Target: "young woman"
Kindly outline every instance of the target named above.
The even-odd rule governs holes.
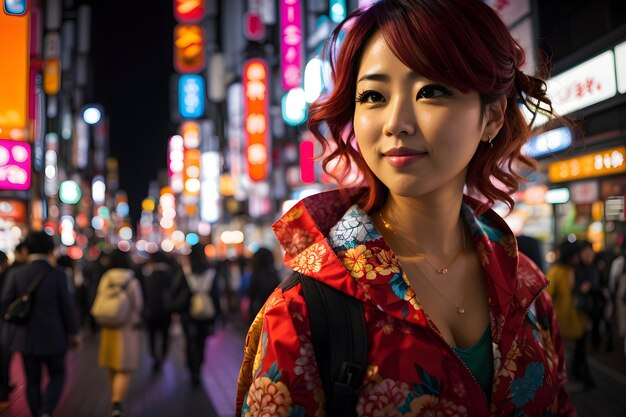
[[[543,81],[523,73],[524,53],[495,12],[480,0],[385,0],[355,12],[333,32],[328,49],[331,57],[333,90],[311,106],[308,127],[330,153],[323,167],[359,168],[365,188],[324,193],[301,201],[273,226],[286,252],[286,265],[363,302],[368,341],[368,366],[355,406],[355,416],[448,416],[575,415],[565,390],[566,376],[557,321],[549,298],[543,290],[548,283],[539,269],[518,251],[514,235],[489,206],[497,200],[513,205],[510,194],[517,189],[520,168],[534,166],[520,151],[530,132],[517,103],[550,104]],[[324,416],[326,400],[312,345],[308,310],[299,283],[287,289],[277,289],[269,298],[250,329],[238,388],[237,412],[244,416]],[[483,202],[464,195],[464,187]]]
[[[102,277],[98,286],[98,292],[106,291],[109,286],[113,285],[124,286],[131,301],[131,311],[130,318],[123,327],[101,327],[100,331],[99,352],[98,362],[100,367],[108,369],[109,377],[109,384],[111,395],[111,417],[123,417],[122,404],[129,389],[132,370],[139,368],[142,350],[141,340],[142,334],[139,326],[144,302],[140,283],[134,274],[127,253],[117,249],[111,253],[109,268]]]

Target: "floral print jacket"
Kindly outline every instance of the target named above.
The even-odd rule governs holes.
[[[576,416],[565,389],[566,377],[562,344],[550,298],[544,290],[548,282],[538,268],[524,256],[518,254],[516,240],[503,220],[491,210],[476,218],[473,208],[477,203],[466,196],[462,210],[463,219],[471,231],[487,282],[494,367],[492,392],[489,401],[477,381],[443,338],[422,309],[395,256],[366,213],[336,190],[303,199],[273,225],[273,229],[286,252],[285,263],[292,269],[319,280],[362,301],[364,305],[368,338],[368,367],[358,399],[357,414],[362,417],[379,416]],[[277,416],[325,416],[325,400],[321,381],[316,365],[306,305],[301,293],[302,287],[298,284],[286,290],[276,289],[257,316],[248,333],[243,363],[238,382],[237,414],[244,417]]]

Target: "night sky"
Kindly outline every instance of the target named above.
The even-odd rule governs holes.
[[[109,118],[111,156],[118,157],[120,168],[120,188],[128,192],[131,218],[136,222],[140,213],[140,201],[147,196],[149,182],[157,177],[157,172],[167,166],[167,137],[176,132],[176,125],[169,121],[169,77],[174,72],[172,63],[173,33],[174,21],[171,1],[130,0],[122,2],[95,1],[92,7],[92,43],[91,47],[93,78],[93,91],[88,92],[87,100],[102,103]]]

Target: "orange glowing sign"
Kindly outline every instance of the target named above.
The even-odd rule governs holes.
[[[204,16],[205,12],[205,4],[204,0],[174,0],[174,15],[177,21],[183,23],[196,23],[200,21]]]
[[[24,15],[10,15],[0,10],[0,134],[0,138],[11,138],[11,130],[27,128],[27,120],[29,85],[29,22],[30,14],[27,10]]]
[[[192,196],[198,196],[200,192],[200,164],[201,152],[197,149],[185,149],[184,154],[183,186],[183,195]]]
[[[548,166],[548,174],[550,182],[555,183],[609,175],[626,172],[626,147],[617,147],[593,153],[582,155],[578,157],[553,163]]]
[[[53,95],[57,94],[60,90],[61,76],[61,67],[59,59],[49,59],[45,61],[43,69],[43,88],[45,93],[49,95]]]
[[[247,140],[247,152],[248,174],[251,180],[256,181],[262,181],[267,177],[268,163],[268,149],[267,149],[269,129],[268,110],[269,91],[268,86],[268,76],[267,65],[265,61],[261,59],[253,59],[246,61],[243,73],[243,85],[245,109],[244,112],[245,128]]]
[[[182,24],[176,26],[174,30],[174,67],[178,73],[187,74],[193,74],[202,71],[205,67],[204,38],[204,30],[198,25],[192,25]]]
[[[199,147],[201,140],[200,126],[197,122],[189,121],[182,124],[181,129],[181,135],[183,138],[183,143],[185,148],[190,149],[195,149]]]

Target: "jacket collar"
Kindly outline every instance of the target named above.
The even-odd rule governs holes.
[[[354,297],[374,304],[388,313],[404,320],[425,324],[427,320],[400,267],[397,259],[367,214],[352,203],[355,192],[343,192],[335,190],[315,195],[300,201],[272,226],[285,252],[285,264],[292,269],[319,280]],[[487,282],[490,310],[507,318],[525,312],[547,282],[541,273],[518,273],[518,253],[516,239],[502,218],[490,209],[477,218],[475,211],[480,202],[465,195],[461,214],[471,233]]]

